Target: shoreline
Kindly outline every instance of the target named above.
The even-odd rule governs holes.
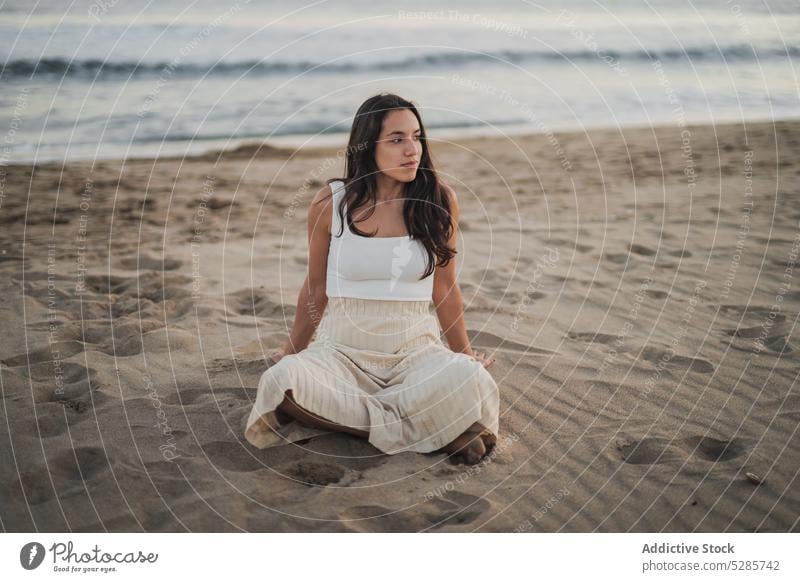
[[[254,138],[239,138],[226,140],[236,144],[228,147],[212,147],[213,144],[224,140],[208,140],[208,147],[183,155],[168,153],[160,155],[143,155],[98,157],[76,157],[64,159],[52,159],[34,162],[38,166],[54,166],[74,163],[83,164],[94,161],[99,163],[114,162],[141,162],[151,160],[161,160],[166,161],[223,158],[237,158],[246,157],[248,152],[262,150],[259,157],[278,157],[291,154],[300,155],[323,155],[345,148],[349,134],[339,133],[319,136],[303,134],[280,136],[260,142]],[[622,133],[648,130],[661,131],[673,128],[691,128],[698,130],[708,127],[726,128],[747,125],[791,124],[800,121],[799,117],[768,118],[747,120],[724,120],[715,124],[707,121],[690,121],[683,124],[674,123],[636,124],[579,128],[564,128],[547,132],[534,130],[526,124],[502,126],[492,129],[483,127],[449,128],[428,129],[428,134],[442,132],[439,136],[430,138],[433,143],[444,144],[481,140],[533,139],[545,136],[570,136],[601,132],[613,132]],[[24,167],[34,165],[32,160],[1,164],[0,167]],[[341,141],[341,145],[308,143],[315,139],[322,142]],[[174,142],[161,142],[161,146]],[[304,139],[306,143],[298,145]]]

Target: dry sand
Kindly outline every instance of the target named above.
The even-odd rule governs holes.
[[[313,192],[343,169],[338,152],[248,147],[217,157],[4,167],[0,213],[0,376],[2,387],[0,514],[4,531],[25,531],[798,531],[800,461],[797,316],[800,305],[800,271],[794,268],[800,241],[800,121],[738,125],[637,128],[432,144],[441,173],[459,194],[463,214],[459,278],[467,305],[466,322],[476,347],[497,356],[491,371],[501,390],[501,441],[496,455],[476,467],[454,464],[443,455],[384,455],[365,442],[339,433],[318,436],[303,443],[259,451],[244,442],[241,430],[267,353],[283,344],[294,318],[296,295],[307,265],[306,208]]]

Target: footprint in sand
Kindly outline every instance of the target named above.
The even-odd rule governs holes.
[[[125,277],[117,275],[93,275],[87,276],[85,281],[88,289],[100,294],[113,295],[143,299],[148,299],[154,302],[159,302],[169,299],[184,299],[191,296],[191,292],[187,287],[192,281],[191,277],[154,271],[145,271],[137,277]]]
[[[612,263],[619,265],[626,265],[629,261],[629,255],[625,254],[617,253],[606,253],[604,256],[606,260],[610,261]]]
[[[91,409],[92,403],[101,404],[108,397],[97,390],[99,386],[95,370],[70,362],[59,362],[45,361],[31,366],[21,366],[11,369],[12,377],[5,376],[6,381],[11,380],[9,388],[13,388],[14,397],[28,400],[32,395],[34,403],[56,403],[78,413],[84,413]]]
[[[54,478],[78,481],[85,481],[98,474],[105,473],[111,469],[109,461],[104,450],[99,447],[84,446],[72,448],[59,454],[54,461],[49,464],[51,474]]]
[[[620,451],[623,461],[630,464],[648,464],[665,463],[680,460],[682,456],[680,449],[673,444],[671,440],[655,437],[638,440],[618,439],[616,443],[616,448]]]
[[[183,263],[182,261],[165,257],[158,257],[143,254],[138,256],[126,257],[119,261],[119,265],[126,270],[155,271],[170,271],[179,269]]]
[[[65,338],[75,338],[57,342],[43,349],[9,358],[3,361],[10,366],[21,366],[27,363],[36,364],[57,358],[64,359],[86,351],[96,351],[120,358],[139,355],[144,351],[155,353],[171,350],[190,349],[197,343],[195,335],[179,329],[166,329],[164,322],[155,319],[129,320],[122,318],[118,321],[102,320],[76,322],[64,327],[58,334]]]
[[[231,294],[227,296],[226,304],[236,315],[245,315],[253,317],[259,317],[283,319],[291,319],[295,316],[296,307],[292,305],[283,305],[271,299],[265,290],[258,288],[252,289],[244,289]]]
[[[306,460],[302,460],[297,462],[282,470],[283,474],[305,485],[314,486],[324,486],[340,482],[344,478],[347,473],[347,469],[339,464],[324,461]]]
[[[630,252],[642,256],[655,256],[656,251],[646,246],[639,244],[630,244],[629,247]]]
[[[646,289],[645,294],[656,299],[664,299],[670,296],[668,292],[662,291],[654,289]]]
[[[706,461],[715,462],[725,462],[742,456],[748,448],[741,439],[734,438],[726,441],[704,436],[691,436],[686,438],[676,439],[669,439],[657,437],[648,437],[641,439],[621,437],[616,440],[615,447],[621,453],[623,461],[630,464],[650,464],[667,463],[675,461],[683,462],[690,456]]]
[[[91,378],[85,378],[72,383],[66,384],[60,387],[60,391],[54,387],[50,388],[45,394],[46,401],[53,402],[58,404],[72,411],[83,414],[89,411],[93,405],[100,406],[110,397],[97,391],[97,383],[92,373]]]
[[[3,400],[20,401],[30,401],[33,397],[33,402],[37,403],[51,401],[50,395],[52,391],[50,386],[51,382],[41,383],[35,381],[30,378],[26,367],[21,367],[11,368],[6,366],[0,361],[0,374],[2,377],[2,389],[0,392],[0,396]]]
[[[12,496],[20,503],[35,506],[54,500],[63,498],[82,489],[81,484],[52,483],[46,467],[21,473],[10,488]]]
[[[417,532],[425,530],[433,530],[450,526],[471,524],[490,511],[491,505],[488,500],[457,491],[450,491],[443,495],[405,509],[395,510],[379,505],[361,505],[348,508],[338,515],[347,530],[361,532]]]
[[[337,463],[326,461],[304,459],[279,468],[274,468],[275,472],[306,486],[325,486],[338,483],[350,472],[348,468]],[[203,451],[214,466],[222,470],[242,472],[252,472],[269,468],[267,464],[257,458],[242,443],[212,442],[203,446]]]
[[[790,245],[794,242],[790,239],[775,237],[755,236],[754,239],[760,243],[769,245],[770,246]]]
[[[56,491],[59,498],[63,498],[83,489],[83,482],[92,479],[95,475],[103,474],[110,470],[109,461],[103,449],[98,447],[76,447],[66,449],[50,460],[46,466],[37,467],[21,474],[14,484],[13,489],[14,495],[32,505],[38,505],[56,498]]]
[[[487,349],[514,352],[520,352],[530,354],[550,354],[550,351],[523,344],[510,340],[505,339],[489,332],[471,329],[466,330],[473,346]]]
[[[590,252],[595,248],[592,246],[579,243],[571,240],[551,238],[545,242],[558,246],[565,247],[569,250],[575,250],[583,254]],[[524,262],[528,264],[535,262],[534,259],[528,259]],[[522,258],[520,260],[522,263]]]
[[[55,402],[42,402],[36,406],[36,414],[25,414],[20,418],[10,419],[11,424],[14,434],[27,436],[39,439],[44,439],[59,436],[65,433],[70,426],[79,418],[78,411],[71,407]]]
[[[784,300],[787,302],[800,302],[800,290],[795,290],[793,291],[788,291],[784,296]]]
[[[768,306],[729,304],[720,304],[719,309],[720,313],[735,319],[741,319],[745,322],[762,322],[765,318],[769,318],[771,310]],[[775,323],[780,323],[786,321],[786,316],[782,314],[775,314],[771,320]]]
[[[685,249],[676,249],[678,250],[667,251],[667,255],[674,257],[688,258],[692,256],[692,254],[689,250]]]
[[[116,293],[116,289],[120,288],[126,285],[135,278],[118,275],[107,275],[89,275],[85,277],[84,282],[87,290],[96,293],[103,294]]]
[[[71,355],[85,351],[97,351],[118,357],[125,357],[138,355],[145,349],[146,344],[151,344],[158,334],[150,334],[157,330],[162,330],[165,326],[165,322],[154,319],[142,319],[126,316],[114,320],[108,319],[85,320],[73,322],[66,322],[59,328],[58,335],[64,340],[63,344],[67,349],[60,349],[63,359],[65,352]],[[41,322],[29,325],[30,329],[37,331],[46,331],[48,323]]]
[[[471,279],[480,282],[480,289],[487,289],[496,292],[502,291],[508,287],[508,282],[510,273],[497,269],[487,268],[486,269],[474,271]]]
[[[75,291],[75,281],[58,282],[55,291],[58,300],[57,311],[69,319],[78,321],[118,319],[133,314],[139,319],[170,320],[178,319],[193,309],[192,302],[186,300],[192,295],[187,285],[193,280],[185,276],[148,271],[137,277],[90,275],[85,278],[85,292],[79,295]],[[34,281],[26,284],[25,294],[44,304],[49,302],[47,281]]]
[[[53,278],[42,277],[40,272],[25,273],[25,281],[22,292],[24,297],[36,299],[45,304],[56,299],[59,303],[72,298],[72,291],[75,287],[75,282],[70,280]]]
[[[721,330],[728,335],[739,338],[756,338],[761,336],[764,329],[762,326],[754,326],[750,327],[742,326],[742,327],[731,329],[727,329]]]
[[[771,259],[771,264],[778,268],[782,270],[788,268],[793,269],[797,261],[792,261],[787,258],[778,258],[776,259]]]
[[[55,362],[51,359],[36,362],[32,362],[30,366],[22,364],[16,367],[16,371],[36,382],[48,382],[69,384],[73,384],[83,380],[94,378],[95,371],[73,362],[65,362],[61,361]]]
[[[55,359],[65,359],[84,351],[84,345],[77,341],[59,341],[48,345],[48,347],[3,359],[2,363],[10,367],[18,367],[31,365],[44,364],[51,362]]]
[[[575,332],[571,331],[566,335],[570,339],[590,343],[598,343],[608,345],[623,339],[622,336],[601,333],[599,332]]]
[[[747,448],[744,442],[740,439],[734,438],[727,441],[705,436],[691,436],[682,440],[681,443],[684,447],[689,449],[690,453],[705,460],[715,462],[723,462],[731,460],[741,456],[746,452]]]
[[[714,372],[715,368],[711,363],[704,359],[694,358],[672,354],[666,350],[655,347],[644,347],[641,352],[641,358],[656,365],[662,362],[671,367],[705,374]]]
[[[731,347],[738,350],[750,352],[757,351],[770,353],[777,356],[782,356],[795,352],[795,348],[789,343],[789,336],[781,333],[768,333],[762,338],[757,340],[760,336],[762,328],[758,328],[760,334],[752,336],[750,341],[743,343],[734,339],[730,343]]]
[[[737,327],[720,329],[724,337],[722,342],[737,350],[750,352],[757,351],[762,351],[779,356],[796,351],[789,342],[790,327],[784,314],[776,313],[770,313],[770,308],[759,306],[720,305],[719,310],[721,314],[737,321]]]

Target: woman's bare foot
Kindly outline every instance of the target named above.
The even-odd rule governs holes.
[[[439,451],[453,455],[459,455],[466,463],[471,465],[479,462],[485,455],[488,451],[484,438],[481,434],[486,428],[478,423],[475,423],[453,441]]]
[[[497,439],[495,435],[488,429],[484,429],[480,434],[480,435],[483,440],[487,455],[493,450],[496,445]]]

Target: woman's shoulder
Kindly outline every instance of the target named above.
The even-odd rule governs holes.
[[[344,191],[344,182],[338,178],[330,180],[320,188],[314,196],[311,202],[312,206],[319,205],[325,206],[325,203],[340,198]]]
[[[344,192],[344,182],[339,179],[331,179],[319,189],[312,199],[311,204],[313,206],[326,206],[326,203],[339,199]]]
[[[324,184],[316,193],[311,201],[308,213],[309,228],[320,226],[324,226],[326,231],[330,232],[332,208],[335,195],[335,190],[333,190],[331,184]]]

